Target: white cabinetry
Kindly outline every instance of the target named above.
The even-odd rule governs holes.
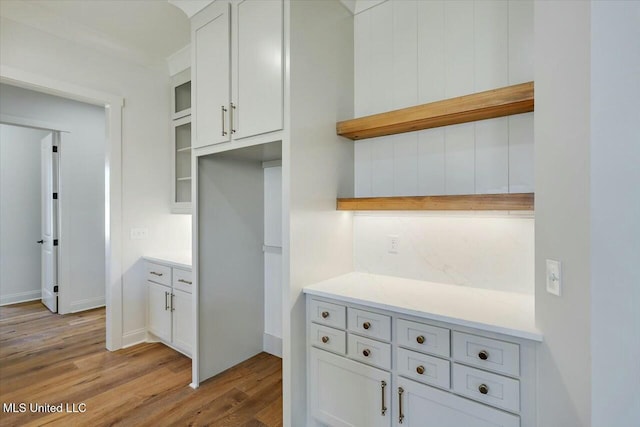
[[[355,427],[382,426],[493,427],[535,427],[535,344],[522,339],[384,310],[316,296],[307,296],[308,348],[309,425],[350,426]]]
[[[283,129],[283,78],[282,55],[283,31],[283,6],[280,0],[265,1],[249,0],[231,2],[218,0],[192,18],[193,95],[194,113],[194,148],[198,148],[262,134]]]
[[[194,337],[193,332],[191,283],[191,272],[177,267],[147,262],[147,328],[148,332],[166,344],[189,356],[191,355]]]
[[[191,122],[191,73],[189,68],[172,76],[172,117],[171,130],[172,152],[172,194],[171,209],[173,213],[191,213],[191,187],[192,183],[191,164],[191,137],[192,133]]]
[[[390,373],[311,347],[310,366],[310,382],[315,385],[310,389],[311,414],[314,418],[331,426],[342,427],[361,426],[374,427],[391,426],[391,415],[389,410],[391,377]]]

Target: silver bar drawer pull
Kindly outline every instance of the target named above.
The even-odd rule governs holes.
[[[150,274],[161,277],[162,275],[163,277],[163,273],[156,272],[154,271],[150,271]]]
[[[165,310],[168,310],[169,308],[168,297],[169,293],[167,292],[165,292]]]
[[[236,108],[236,106],[232,103],[230,103],[230,124],[231,132],[233,135],[236,131],[234,124],[234,111]]]
[[[170,303],[171,307],[171,311],[170,309],[171,312],[175,311],[174,300],[175,294],[171,293],[171,299],[170,297],[171,305]]]
[[[399,423],[402,424],[404,419],[403,403],[402,396],[403,398],[404,389],[401,387],[398,388],[399,402]]]
[[[188,281],[184,279],[178,279],[178,282],[184,283],[190,285],[193,283],[190,281]]]
[[[221,112],[222,130],[222,136],[226,136],[227,134],[226,130],[225,129],[225,114],[227,111],[227,110],[224,106],[221,106]]]
[[[381,414],[383,417],[386,413],[387,409],[385,401],[385,389],[387,385],[388,384],[384,381],[381,381]]]

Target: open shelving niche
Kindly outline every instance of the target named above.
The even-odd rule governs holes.
[[[339,122],[336,126],[337,134],[355,141],[370,138],[390,135],[513,115],[534,111],[534,82],[519,84],[444,100]],[[534,210],[534,193],[504,193],[499,194],[448,195],[438,196],[343,198],[337,200],[337,210],[509,210]]]

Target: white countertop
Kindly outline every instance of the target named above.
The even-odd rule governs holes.
[[[352,303],[367,305],[372,307],[449,323],[542,342],[542,335],[535,326],[534,296],[530,295],[505,292],[415,280],[357,272],[353,272],[305,287],[303,291],[307,294],[330,298]]]
[[[192,266],[192,257],[191,253],[164,253],[162,254],[156,254],[143,256],[143,260],[144,259],[148,261],[165,265],[172,267],[180,268],[184,269],[191,270]]]

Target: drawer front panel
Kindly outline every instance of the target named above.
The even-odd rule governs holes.
[[[444,388],[450,388],[450,365],[449,361],[408,350],[399,348],[397,351],[397,366],[398,374],[426,384],[435,385]]]
[[[173,271],[173,287],[184,291],[190,293],[192,292],[192,285],[193,281],[192,276],[192,272],[190,271],[174,268]]]
[[[147,269],[147,280],[153,282],[167,286],[171,286],[171,268],[163,265],[151,263],[148,262],[146,265]]]
[[[391,345],[370,339],[350,334],[348,336],[348,344],[347,353],[350,358],[375,366],[388,370],[391,368]]]
[[[346,308],[345,306],[312,299],[310,306],[310,311],[309,316],[311,321],[321,324],[341,329],[346,329]]]
[[[449,329],[442,328],[402,319],[398,319],[396,323],[396,334],[398,345],[416,350],[422,352],[430,353],[445,357],[450,357],[450,333]]]
[[[389,316],[352,308],[348,308],[348,330],[373,338],[387,341],[391,341],[391,319]]]
[[[453,331],[453,356],[455,360],[471,365],[514,376],[519,376],[520,370],[519,362],[520,358],[519,353],[519,346],[516,344]]]
[[[485,403],[515,412],[520,411],[520,385],[518,380],[513,379],[494,374],[488,372],[454,363],[453,372],[453,388],[455,392]]]
[[[310,326],[310,341],[313,346],[343,355],[346,355],[346,332],[332,328],[312,323]]]

